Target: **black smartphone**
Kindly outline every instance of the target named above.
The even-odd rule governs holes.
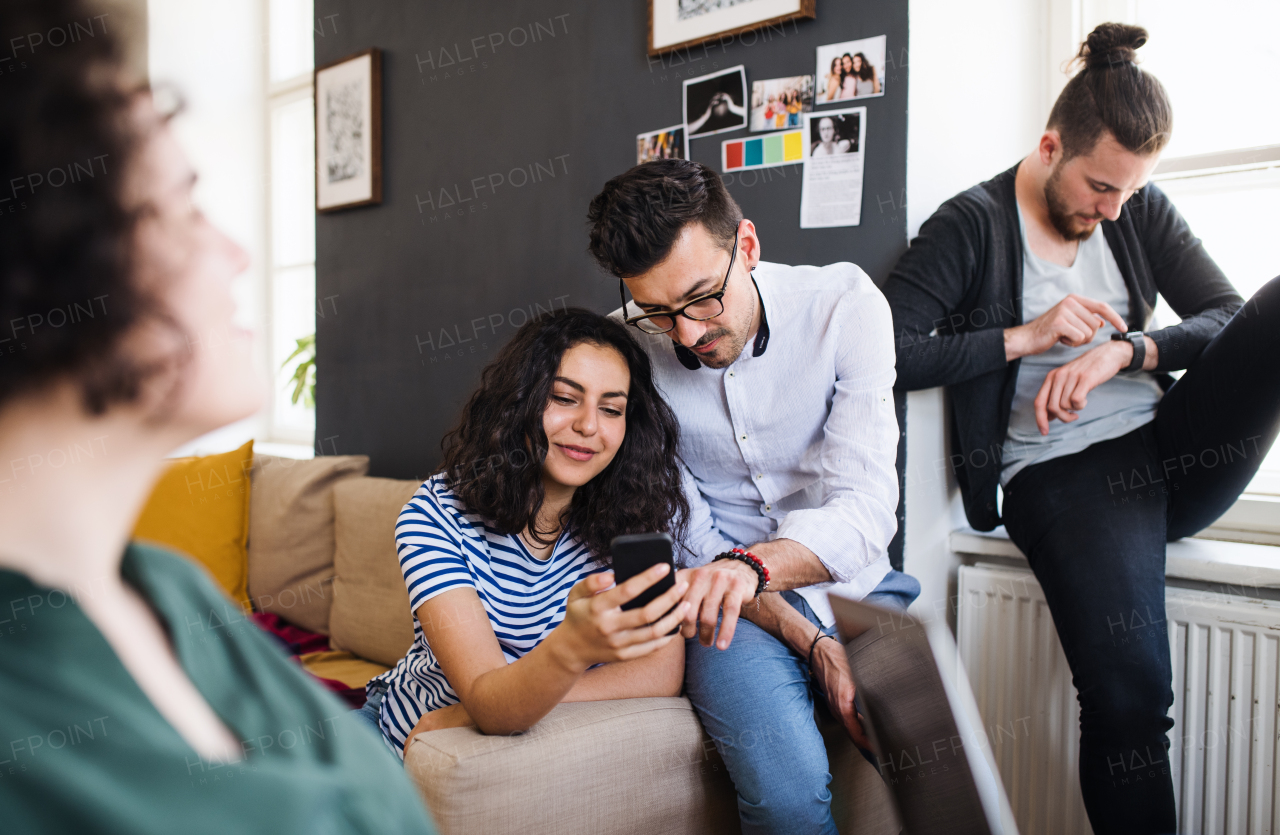
[[[661,561],[672,567],[669,572],[636,597],[621,606],[624,611],[643,607],[674,586],[675,580],[675,569],[673,559],[673,539],[666,533],[650,533],[618,536],[611,541],[612,568],[615,574],[615,582],[620,585],[627,580],[643,572]]]

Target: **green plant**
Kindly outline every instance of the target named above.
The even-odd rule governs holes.
[[[291,402],[296,405],[303,397],[306,408],[315,408],[316,352],[316,337],[314,333],[296,340],[297,347],[289,357],[282,363],[281,370],[287,368],[295,359],[300,358],[288,382],[293,387]]]

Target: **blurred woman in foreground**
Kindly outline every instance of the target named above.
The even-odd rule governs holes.
[[[35,54],[24,71],[0,75],[0,162],[10,202],[0,204],[0,567],[0,733],[0,820],[13,832],[433,832],[429,818],[395,758],[260,633],[216,628],[230,603],[199,568],[184,558],[129,542],[130,532],[170,449],[258,410],[265,392],[251,369],[251,335],[234,326],[231,280],[247,266],[246,254],[205,219],[191,201],[195,176],[149,93],[124,90],[117,46],[110,35],[100,34]],[[95,12],[73,0],[24,0],[0,6],[0,33],[46,32]]]

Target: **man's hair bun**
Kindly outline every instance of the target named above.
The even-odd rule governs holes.
[[[1155,77],[1135,63],[1136,50],[1148,41],[1148,32],[1140,26],[1109,22],[1096,27],[1081,46],[1072,64],[1083,67],[1067,83],[1053,107],[1046,127],[1059,131],[1066,159],[1090,152],[1105,133],[1109,133],[1121,146],[1134,153],[1149,154],[1161,151],[1169,140],[1172,129],[1172,109],[1164,88]]]
[[[1088,69],[1103,69],[1135,62],[1137,49],[1143,46],[1148,40],[1148,31],[1140,26],[1109,22],[1098,25],[1089,35],[1079,49],[1077,58]]]

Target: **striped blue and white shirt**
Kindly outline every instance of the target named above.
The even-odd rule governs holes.
[[[471,588],[478,593],[508,664],[515,661],[537,646],[564,618],[569,590],[583,578],[608,567],[572,536],[562,535],[547,560],[539,559],[530,553],[518,536],[498,533],[485,520],[469,511],[447,486],[442,473],[427,479],[401,511],[396,526],[397,553],[414,615],[414,641],[407,655],[390,671],[373,679],[390,685],[381,704],[379,724],[385,741],[402,758],[406,738],[424,713],[458,703],[459,698],[447,680],[424,635],[416,613],[423,603],[454,588]]]

